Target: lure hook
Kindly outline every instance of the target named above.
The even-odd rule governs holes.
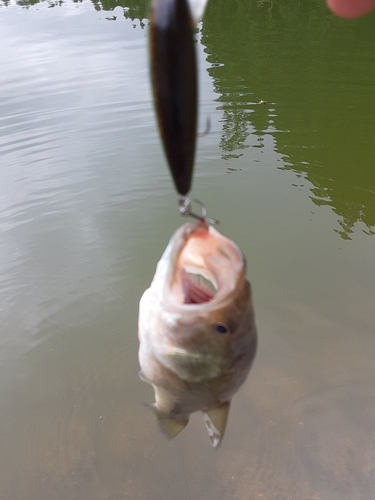
[[[210,224],[214,225],[220,222],[216,219],[207,217],[207,211],[204,203],[194,197],[194,201],[201,206],[202,212],[200,215],[192,212],[190,199],[186,196],[179,196],[178,201],[179,210],[181,215],[185,217],[192,217],[199,220],[202,224]]]
[[[199,137],[204,137],[210,133],[211,127],[211,121],[210,116],[207,116],[206,121],[206,127],[204,131],[202,132],[198,132],[197,135]]]

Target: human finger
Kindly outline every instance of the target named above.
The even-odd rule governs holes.
[[[342,17],[351,18],[359,17],[366,14],[375,8],[375,0],[326,0],[328,7],[336,14]]]

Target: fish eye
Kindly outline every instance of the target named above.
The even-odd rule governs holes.
[[[222,335],[227,334],[229,331],[229,329],[225,324],[221,323],[216,323],[218,324],[214,324],[214,328],[216,332]]]

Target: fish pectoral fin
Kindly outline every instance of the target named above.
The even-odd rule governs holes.
[[[227,422],[229,411],[230,406],[230,402],[226,402],[217,407],[205,410],[202,411],[203,415],[203,419],[212,445],[215,449],[221,444],[224,434]]]
[[[188,423],[189,417],[184,415],[175,415],[161,412],[153,405],[150,407],[155,414],[157,418],[158,425],[162,433],[169,439],[171,439],[178,435],[186,426]]]

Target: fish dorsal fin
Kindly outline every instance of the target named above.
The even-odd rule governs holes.
[[[162,433],[169,439],[171,439],[178,435],[186,426],[188,423],[189,417],[184,415],[173,415],[165,413],[160,411],[153,405],[151,407],[157,418],[158,425]]]
[[[226,402],[217,407],[202,411],[203,415],[203,419],[212,445],[215,449],[220,445],[223,438],[227,422],[229,411],[230,406],[230,402]]]
[[[198,23],[201,19],[204,13],[208,0],[188,0],[190,7],[192,17],[195,23]]]

